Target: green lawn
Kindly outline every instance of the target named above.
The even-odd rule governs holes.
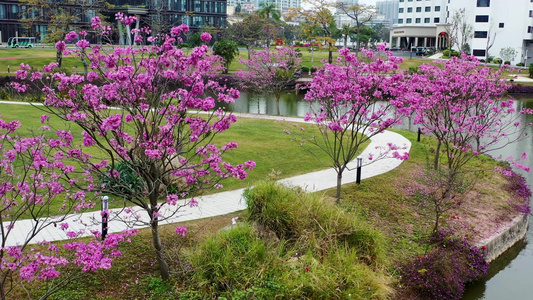
[[[225,190],[241,188],[252,185],[257,181],[267,178],[272,171],[280,172],[280,179],[317,170],[327,168],[329,160],[323,152],[317,151],[312,154],[302,148],[297,141],[291,141],[294,136],[286,134],[283,129],[292,129],[294,125],[267,120],[240,118],[230,129],[215,137],[213,143],[220,145],[233,141],[237,142],[240,147],[226,153],[225,159],[232,164],[243,163],[248,160],[254,160],[257,166],[254,170],[248,172],[248,178],[244,180],[230,178],[222,182]],[[30,130],[36,131],[41,126],[40,117],[44,112],[37,107],[25,105],[18,105],[0,104],[0,113],[5,121],[20,120],[22,125],[20,136],[31,136]],[[73,124],[65,123],[56,118],[50,118],[50,126],[57,129],[70,128],[75,140],[81,141],[81,129]],[[92,147],[88,152],[99,159],[105,159],[101,151]],[[302,125],[308,134],[317,133],[308,125]],[[361,149],[365,149],[366,143]]]

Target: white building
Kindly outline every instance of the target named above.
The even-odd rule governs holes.
[[[472,54],[480,58],[485,58],[488,46],[493,42],[492,46],[488,51],[488,56],[499,57],[501,49],[511,47],[516,51],[516,56],[511,62],[513,65],[522,61],[527,65],[533,62],[533,28],[533,0],[451,0],[448,8],[451,16],[455,10],[462,9],[466,9],[466,15],[467,23],[473,25],[473,35],[470,40],[469,45],[472,50]]]
[[[421,46],[422,47],[432,47],[441,48],[445,46],[445,27],[444,25],[446,21],[448,0],[399,0],[397,24],[396,22],[391,32],[390,39],[390,43],[393,47],[408,48]],[[470,1],[468,0],[457,0],[460,1]]]
[[[398,12],[398,20],[391,31],[390,43],[394,46],[406,48],[420,46],[442,48],[447,45],[447,25],[456,10],[465,9],[466,15],[466,23],[472,25],[473,33],[468,42],[473,55],[483,59],[487,56],[500,57],[500,51],[505,48],[513,48],[516,52],[516,57],[511,61],[512,65],[522,61],[527,65],[533,62],[533,0],[397,0],[399,5]]]

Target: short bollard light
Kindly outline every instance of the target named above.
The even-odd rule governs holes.
[[[418,136],[417,141],[420,142],[421,138],[421,136],[422,132],[420,126],[418,129]]]
[[[360,184],[361,180],[361,176],[362,162],[362,157],[357,157],[357,162],[356,179],[356,184]]]
[[[106,234],[107,236],[108,226],[108,211],[107,213],[108,207],[109,197],[107,196],[103,196],[101,197],[102,203],[102,240],[105,240]]]

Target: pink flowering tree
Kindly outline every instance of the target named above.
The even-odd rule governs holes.
[[[13,289],[18,286],[36,280],[47,286],[42,297],[45,298],[84,273],[90,271],[110,268],[113,258],[120,256],[117,245],[136,231],[129,231],[112,235],[105,241],[99,241],[100,232],[93,232],[94,238],[91,242],[76,242],[64,244],[62,249],[51,243],[39,240],[38,235],[49,227],[62,228],[68,237],[75,237],[80,233],[69,230],[69,226],[73,221],[73,215],[92,207],[94,203],[91,196],[75,187],[74,182],[92,184],[90,177],[69,180],[67,174],[74,174],[77,170],[70,159],[74,152],[65,152],[64,148],[71,148],[73,141],[72,134],[65,130],[59,130],[54,133],[48,132],[49,128],[43,127],[43,132],[39,135],[23,133],[19,136],[20,121],[6,122],[0,118],[0,234],[1,238],[0,251],[0,299],[8,299]],[[42,242],[44,250],[38,251],[29,246],[37,242]],[[62,272],[67,267],[69,272]]]
[[[182,40],[179,35],[189,30],[186,24],[171,29],[170,35],[146,38],[147,42],[161,41],[151,46],[105,49],[97,45],[88,50],[85,57],[90,63],[86,81],[83,76],[57,73],[53,65],[45,66],[42,72],[28,73],[29,67],[24,65],[17,75],[18,78],[28,80],[36,86],[41,86],[44,94],[44,109],[47,113],[83,128],[82,147],[98,148],[100,154],[97,159],[88,160],[78,156],[72,157],[84,168],[84,172],[100,180],[100,184],[85,186],[78,184],[80,189],[98,191],[123,198],[128,206],[133,205],[143,210],[148,217],[147,221],[137,217],[136,222],[146,224],[151,228],[154,249],[162,278],[166,280],[170,275],[165,252],[159,232],[159,224],[173,217],[182,207],[199,205],[192,195],[205,188],[221,188],[220,180],[230,177],[244,179],[255,164],[252,160],[235,166],[223,160],[224,153],[237,147],[237,143],[232,142],[222,146],[215,146],[212,142],[214,137],[228,129],[237,120],[234,115],[216,107],[216,103],[230,103],[239,97],[239,91],[219,85],[214,79],[223,69],[221,59],[209,51],[206,45],[196,48],[188,55],[174,45]],[[17,84],[18,90],[24,90],[25,85]]]
[[[433,177],[443,177],[431,180],[439,184],[433,187],[436,192],[431,193],[435,199],[436,218],[434,232],[438,230],[440,216],[450,207],[460,203],[457,193],[457,186],[463,186],[462,180],[465,172],[474,172],[466,165],[474,158],[506,146],[522,138],[529,124],[520,124],[521,115],[533,113],[531,109],[525,108],[518,111],[512,100],[502,99],[507,88],[506,80],[502,75],[503,69],[497,70],[481,66],[475,58],[464,55],[460,58],[454,58],[441,64],[424,64],[419,67],[418,74],[414,74],[412,82],[417,91],[418,96],[412,104],[415,114],[415,124],[421,126],[422,131],[436,137],[437,142],[433,164]],[[512,159],[512,164],[527,171],[530,169]]]
[[[389,51],[386,57],[378,57],[374,52],[363,50],[359,56],[355,53],[350,53],[349,49],[340,49],[336,63],[326,65],[318,70],[305,96],[305,100],[317,103],[309,105],[313,111],[306,114],[305,120],[313,122],[320,128],[321,138],[315,137],[307,139],[308,143],[317,146],[329,155],[333,167],[337,173],[337,186],[336,199],[340,202],[342,179],[343,173],[347,168],[348,163],[355,159],[361,145],[377,134],[396,124],[401,123],[401,116],[409,111],[404,100],[406,88],[403,83],[404,76],[399,70],[398,64],[403,59],[395,57]],[[386,153],[392,149],[395,158],[402,159],[408,159],[408,153],[399,154],[397,145],[389,145],[390,149],[381,149]],[[384,46],[380,45],[380,51],[384,50]]]
[[[298,52],[291,48],[285,47],[276,50],[272,50],[267,48],[263,50],[251,50],[251,55],[250,59],[246,60],[241,57],[239,60],[241,64],[246,65],[246,69],[239,69],[236,73],[243,81],[245,85],[253,91],[257,93],[269,95],[274,95],[276,102],[277,115],[280,115],[279,101],[281,96],[289,87],[293,85],[296,78],[298,69],[301,62]]]

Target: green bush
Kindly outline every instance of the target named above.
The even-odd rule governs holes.
[[[330,201],[304,192],[296,188],[292,189],[273,182],[261,182],[245,191],[245,199],[248,205],[247,219],[256,223],[255,227],[247,223],[241,224],[231,229],[222,231],[201,243],[189,257],[191,267],[190,280],[186,285],[189,290],[181,291],[180,299],[201,299],[201,294],[204,298],[233,299],[345,299],[349,298],[362,299],[386,299],[390,294],[385,277],[374,269],[383,259],[384,244],[382,236],[363,222],[358,221],[357,216],[346,212]]]
[[[443,51],[443,56],[450,57],[451,50],[447,49]]]
[[[195,251],[190,257],[190,261],[194,267],[193,279],[198,288],[209,293],[214,296],[218,296],[225,292],[233,292],[241,290],[245,290],[260,283],[265,275],[266,276],[265,270],[277,269],[274,267],[281,252],[279,249],[273,246],[268,250],[265,242],[259,238],[257,234],[251,226],[247,224],[241,224],[234,228],[222,231],[200,244]]]
[[[526,65],[522,62],[520,62],[515,65],[517,66],[521,66],[522,67]]]
[[[460,57],[461,55],[459,51],[454,50],[451,52],[451,56],[456,57]]]
[[[246,189],[243,195],[248,207],[247,219],[275,233],[278,238],[287,240],[294,243],[299,247],[298,251],[305,251],[309,249],[326,249],[342,244],[355,248],[360,256],[370,260],[369,263],[381,263],[383,259],[383,237],[379,232],[372,229],[364,223],[358,221],[357,216],[344,211],[334,204],[314,195],[305,193],[297,189],[291,189],[279,184],[271,182],[260,182],[252,189]]]
[[[498,64],[502,64],[502,59],[498,58],[495,58],[493,61],[493,63]]]
[[[512,63],[510,61],[506,61],[505,60],[504,65],[509,65]]]
[[[490,56],[492,57],[488,57],[487,61],[488,63],[492,63],[494,59],[494,57]]]
[[[529,78],[533,78],[533,63],[532,63],[531,64],[530,63],[528,67],[529,71]]]
[[[413,74],[417,73],[418,71],[418,67],[409,67],[408,69],[408,73]]]

